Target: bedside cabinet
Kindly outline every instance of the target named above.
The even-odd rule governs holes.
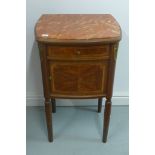
[[[108,14],[50,14],[46,14],[41,16],[36,25],[35,30],[35,34],[39,49],[40,53],[40,57],[42,73],[43,84],[45,101],[45,111],[47,124],[48,134],[48,138],[51,143],[53,141],[52,120],[52,111],[56,113],[56,105],[55,98],[79,99],[98,98],[98,112],[101,112],[102,102],[102,98],[105,97],[106,98],[104,114],[104,118],[103,137],[102,141],[105,142],[107,141],[108,130],[110,118],[111,106],[111,101],[113,89],[114,74],[115,70],[115,66],[117,55],[118,45],[121,38],[121,30],[119,25],[112,15]]]

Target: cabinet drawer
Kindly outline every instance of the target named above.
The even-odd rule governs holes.
[[[110,53],[109,49],[109,45],[104,45],[102,46],[97,46],[81,47],[64,47],[48,46],[48,58],[51,59],[83,59],[81,58],[86,59],[98,59],[109,58]]]

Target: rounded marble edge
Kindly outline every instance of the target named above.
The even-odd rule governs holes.
[[[103,14],[105,15],[109,15],[116,21],[119,28],[120,34],[118,37],[102,38],[98,38],[84,39],[60,39],[48,38],[48,36],[46,37],[41,37],[39,36],[38,38],[36,28],[38,24],[38,22],[42,17],[48,15],[52,15],[50,14],[42,14],[35,25],[34,31],[35,35],[35,38],[37,42],[51,43],[55,44],[53,43],[59,43],[57,44],[62,43],[66,44],[73,43],[79,43],[79,44],[83,43],[81,44],[86,43],[96,43],[111,42],[119,42],[122,38],[122,31],[120,26],[116,19],[110,14]]]

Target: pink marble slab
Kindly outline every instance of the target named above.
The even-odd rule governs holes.
[[[40,17],[40,18],[37,23],[35,29],[36,40],[40,41],[57,40],[86,40],[99,39],[103,39],[119,41],[121,38],[121,31],[120,27],[118,23],[112,15],[108,14],[45,14]]]

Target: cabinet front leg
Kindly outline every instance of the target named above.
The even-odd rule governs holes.
[[[98,101],[98,113],[100,113],[102,109],[102,98],[99,98]]]
[[[52,120],[52,107],[50,101],[51,100],[45,100],[45,111],[46,119],[48,134],[48,138],[49,142],[52,142],[53,140],[53,135]]]
[[[110,120],[111,108],[111,99],[109,100],[107,99],[105,103],[104,116],[104,120],[103,133],[103,137],[102,141],[105,143],[106,143],[108,134],[109,124]]]
[[[52,106],[52,112],[55,113],[56,113],[56,101],[53,97],[51,100]]]

